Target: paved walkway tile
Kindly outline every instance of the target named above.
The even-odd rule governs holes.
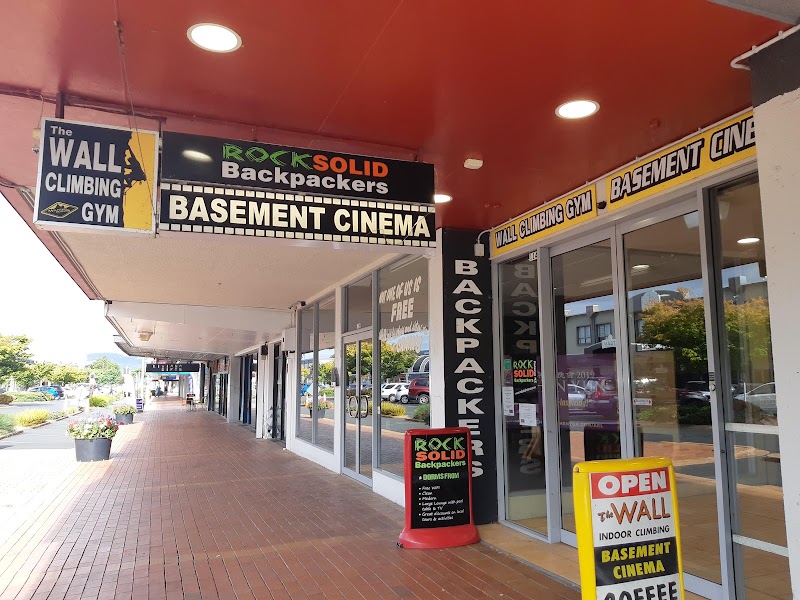
[[[86,464],[65,463],[62,449],[52,460],[63,467],[56,477],[45,455],[31,461],[26,476],[48,473],[50,484],[36,487],[35,510],[15,525],[11,519],[0,540],[0,599],[284,599],[489,598],[522,599],[579,598],[578,592],[483,544],[460,548],[427,551],[400,549],[395,543],[403,524],[403,510],[360,484],[285,451],[280,445],[254,438],[252,430],[227,423],[217,415],[203,411],[188,412],[176,401],[165,400],[150,404],[133,425],[122,427],[112,446],[112,461]],[[0,473],[11,457],[0,450]]]

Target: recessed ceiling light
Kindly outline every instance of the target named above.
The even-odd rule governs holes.
[[[187,34],[188,38],[196,45],[201,48],[209,51],[221,53],[231,52],[241,47],[242,41],[239,35],[234,31],[221,25],[210,23],[201,23],[192,26],[188,29]]]
[[[567,119],[578,119],[587,117],[595,113],[599,110],[599,103],[589,100],[576,100],[562,104],[556,109],[556,113],[559,117]]]
[[[646,264],[640,264],[632,266],[632,270],[635,271],[643,271],[648,270],[650,269],[650,265]]]
[[[737,242],[738,244],[745,245],[754,244],[760,242],[760,238],[756,237],[744,237],[746,238],[739,239]]]
[[[468,169],[475,170],[480,169],[483,165],[483,160],[474,158],[467,158],[464,162],[464,167]]]
[[[210,162],[213,160],[212,157],[205,153],[195,150],[187,149],[182,152],[182,155],[187,159],[199,162]]]
[[[439,203],[444,203],[449,202],[452,200],[452,196],[445,194],[442,193],[438,193],[434,195],[434,202],[438,204]]]

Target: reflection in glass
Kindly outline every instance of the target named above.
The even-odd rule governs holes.
[[[562,528],[568,531],[575,531],[572,491],[572,467],[583,460],[597,460],[621,457],[621,446],[616,375],[616,349],[611,256],[610,241],[604,241],[552,257],[553,301],[557,376],[556,385],[557,389],[561,460]],[[579,344],[578,327],[589,327],[589,345]],[[604,333],[612,332],[601,339],[597,337],[598,324],[610,325],[599,330]]]
[[[373,400],[372,370],[373,342],[361,340],[360,345],[359,377],[360,387],[358,409],[359,407],[359,432],[357,438],[360,445],[359,461],[360,467],[358,472],[367,477],[372,477],[372,435],[374,419],[372,415],[373,411]]]
[[[411,256],[381,269],[378,273],[380,361],[380,468],[403,477],[403,439],[405,431],[412,428],[426,428],[430,426],[430,396],[428,384],[429,369],[428,260],[421,256]]]
[[[708,361],[698,219],[698,213],[694,212],[634,231],[623,236],[625,259],[631,382],[636,428],[634,443],[637,456],[656,456],[671,458],[675,466],[681,521],[684,567],[691,574],[716,582],[721,582],[713,436],[711,414],[711,395],[708,382]]]
[[[311,305],[302,309],[298,313],[298,325],[300,338],[299,342],[300,368],[300,387],[298,393],[298,422],[297,437],[308,442],[312,442],[312,422],[313,404],[311,400],[314,396],[314,358],[313,343],[315,307]]]
[[[735,449],[735,455],[729,457],[730,470],[736,492],[734,499],[733,530],[736,534],[786,547],[785,520],[778,440],[778,411],[772,353],[764,235],[761,216],[761,202],[758,180],[752,179],[718,189],[712,200],[719,216],[716,239],[724,322],[723,365],[729,370],[726,374],[730,387],[721,391],[724,399],[728,447]],[[788,568],[784,557],[737,545],[737,558],[743,561],[744,585],[748,590],[757,590],[766,597],[790,597]]]
[[[344,453],[344,467],[356,472],[357,451],[355,441],[360,421],[358,411],[358,400],[357,391],[359,387],[357,372],[358,342],[345,344],[346,371],[345,386]]]
[[[373,408],[372,397],[372,342],[362,339],[345,345],[345,365],[347,386],[345,392],[345,415],[344,452],[345,456],[344,467],[366,477],[371,477],[372,471]]]
[[[547,519],[544,440],[542,417],[541,373],[539,328],[538,263],[526,258],[500,265],[500,297],[502,316],[502,403],[504,420],[506,519],[547,536]]]
[[[317,408],[315,415],[316,438],[315,444],[333,453],[334,438],[335,393],[332,383],[332,374],[335,361],[335,321],[336,309],[335,296],[319,301],[318,316],[318,340],[316,358]]]

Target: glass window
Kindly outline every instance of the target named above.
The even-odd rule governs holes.
[[[596,325],[596,337],[595,339],[599,342],[608,338],[613,338],[612,325],[611,323],[602,323]]]
[[[773,365],[764,236],[761,214],[761,202],[758,180],[752,179],[723,187],[713,194],[712,203],[719,218],[716,239],[719,285],[721,289],[724,343],[719,344],[723,351],[722,364],[725,370],[721,379],[729,389],[720,389],[724,404],[728,444],[735,454],[729,456],[733,495],[732,520],[734,534],[784,547],[787,545],[779,444],[777,428],[779,417]],[[737,545],[737,572],[743,572],[743,584],[748,596],[752,593],[777,598],[790,596],[789,574],[785,557]]]
[[[553,301],[557,376],[556,380],[561,458],[562,528],[569,531],[575,532],[575,524],[572,493],[572,469],[577,462],[621,457],[621,446],[616,376],[616,343],[611,334],[602,340],[594,340],[589,346],[578,346],[576,328],[580,326],[589,326],[594,332],[599,322],[609,324],[614,331],[614,311],[611,252],[610,241],[604,241],[552,257]]]
[[[372,326],[372,275],[370,274],[346,288],[346,304],[347,308],[346,313],[345,331],[353,331]]]
[[[381,269],[378,274],[379,304],[380,376],[380,468],[402,477],[403,473],[403,437],[406,429],[430,427],[429,350],[428,260],[421,256],[412,256]]]
[[[298,313],[299,348],[300,364],[300,386],[298,392],[298,420],[297,437],[308,442],[312,442],[312,425],[314,389],[315,367],[314,362],[314,327],[315,305],[303,307]]]
[[[592,343],[591,333],[591,329],[589,325],[585,326],[577,326],[577,334],[578,338],[577,343],[580,345],[588,345]]]
[[[697,213],[693,212],[634,231],[623,236],[626,280],[631,382],[636,429],[634,444],[637,456],[669,457],[674,462],[679,500],[684,552],[684,568],[689,573],[717,583],[721,581],[715,465],[709,382],[701,251]]]
[[[320,301],[318,312],[318,340],[316,356],[317,410],[315,416],[316,437],[315,444],[333,453],[334,439],[335,396],[332,381],[333,367],[335,363],[335,329],[336,307],[335,296]]]
[[[502,401],[504,420],[505,471],[506,493],[506,519],[547,536],[547,523],[545,466],[540,375],[541,368],[540,357],[538,280],[538,261],[531,261],[526,258],[500,265],[500,288],[503,380]]]

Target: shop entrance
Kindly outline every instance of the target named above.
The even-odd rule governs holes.
[[[273,345],[273,386],[272,401],[269,407],[266,424],[267,424],[267,436],[272,439],[281,440],[285,440],[284,418],[285,420],[285,387],[287,363],[286,358],[286,353],[281,351],[281,344],[279,343]]]
[[[503,320],[502,357],[505,428],[505,519],[553,541],[576,545],[572,489],[572,467],[582,460],[666,456],[675,464],[687,589],[707,597],[744,597],[769,582],[771,598],[790,594],[777,436],[778,415],[773,370],[763,237],[757,179],[750,177],[712,190],[694,193],[666,207],[500,265],[500,303]],[[535,316],[541,312],[537,337]]]
[[[344,416],[343,440],[344,470],[347,474],[371,486],[372,471],[374,462],[373,451],[373,393],[372,370],[373,350],[372,329],[348,336],[344,336],[344,350],[346,376],[345,400],[343,408]]]

